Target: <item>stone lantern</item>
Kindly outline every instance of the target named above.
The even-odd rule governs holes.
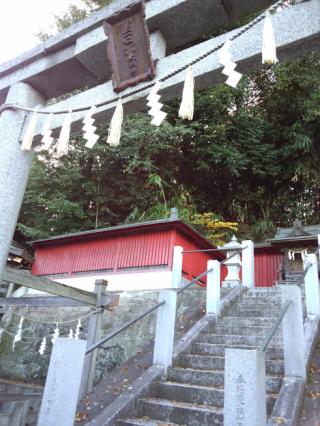
[[[222,248],[227,250],[226,255],[226,259],[235,254],[231,259],[226,261],[225,264],[227,268],[227,275],[225,279],[222,283],[222,286],[226,288],[232,288],[236,286],[240,285],[240,279],[239,275],[241,264],[240,258],[242,245],[237,241],[236,236],[233,236],[230,242],[224,245]],[[237,249],[239,252],[235,255]]]

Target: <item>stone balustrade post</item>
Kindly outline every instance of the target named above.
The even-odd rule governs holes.
[[[213,315],[218,316],[220,311],[220,271],[221,269],[220,262],[216,260],[209,260],[207,263],[207,269],[211,271],[207,275],[207,283],[206,306],[206,315]]]
[[[41,405],[37,426],[73,426],[77,406],[85,355],[87,342],[83,340],[63,338],[58,337],[53,347]]]
[[[165,289],[159,291],[159,302],[165,302],[164,305],[160,306],[157,311],[154,352],[153,357],[153,365],[162,365],[166,368],[172,365],[173,350],[174,342],[177,298],[177,293],[175,289]]]
[[[306,378],[306,371],[305,350],[304,339],[303,316],[303,312],[301,290],[298,286],[292,285],[281,285],[281,298],[283,307],[288,300],[292,302],[287,311],[282,321],[283,329],[284,360],[285,368],[285,376],[301,377],[304,381]]]
[[[242,282],[243,286],[250,288],[254,288],[254,243],[250,240],[249,240],[242,241]]]
[[[310,264],[310,266],[307,271],[304,280],[305,284],[305,288],[307,311],[307,315],[310,316],[316,315],[320,315],[320,289],[319,284],[318,265],[317,256],[314,254],[307,254],[305,257],[304,266],[305,270]]]
[[[183,256],[182,251],[183,253],[183,248],[180,246],[175,246],[174,249],[173,254],[172,273],[171,284],[171,288],[178,288],[181,286],[182,270]]]
[[[265,354],[258,350],[230,349],[225,349],[225,371],[224,394],[224,426],[233,426],[237,425],[254,426],[261,426],[266,425],[266,385],[265,362]]]

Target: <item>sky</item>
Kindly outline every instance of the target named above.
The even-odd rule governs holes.
[[[26,51],[40,43],[39,39],[33,35],[41,29],[49,33],[54,33],[53,18],[54,14],[60,14],[65,11],[71,3],[81,5],[81,0],[0,0],[0,64]]]

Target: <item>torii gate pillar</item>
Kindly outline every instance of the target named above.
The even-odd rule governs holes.
[[[4,110],[0,116],[0,280],[5,267],[10,246],[14,233],[24,195],[33,158],[33,152],[22,152],[19,141],[26,114],[20,111]],[[29,85],[25,83],[20,82],[11,86],[6,99],[6,103],[15,103],[29,107],[33,107],[45,104],[45,99]]]

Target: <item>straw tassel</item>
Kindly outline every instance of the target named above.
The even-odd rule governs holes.
[[[52,134],[51,125],[53,117],[53,113],[50,113],[44,125],[41,133],[42,137],[41,142],[43,151],[44,150],[48,150],[50,147],[54,139],[51,135]]]
[[[107,143],[111,145],[111,146],[115,146],[119,145],[120,141],[122,127],[123,117],[123,108],[122,104],[121,99],[119,99],[117,105],[110,123],[109,132],[107,140]]]
[[[56,149],[57,151],[57,156],[60,157],[67,154],[68,152],[69,143],[71,128],[71,119],[72,111],[68,111],[70,112],[66,114],[65,119],[62,126]]]
[[[22,142],[21,149],[24,151],[31,151],[33,139],[35,135],[36,126],[37,118],[37,109],[33,114],[31,118],[25,134]]]
[[[262,63],[271,65],[272,64],[276,64],[278,61],[276,53],[276,46],[275,37],[273,29],[271,17],[269,13],[267,13],[265,17],[264,24],[263,33],[262,56]]]
[[[192,69],[190,66],[187,71],[186,77],[185,79],[182,97],[182,100],[179,111],[179,116],[183,119],[193,120],[194,110],[194,78],[193,74]]]

